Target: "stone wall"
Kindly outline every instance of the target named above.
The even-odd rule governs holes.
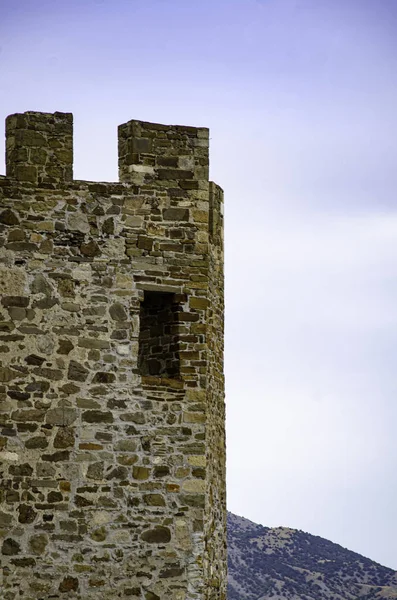
[[[208,583],[206,593],[207,600],[217,600],[221,589],[221,597],[226,597],[226,582],[224,565],[227,561],[225,533],[227,526],[224,507],[226,503],[225,442],[225,410],[223,393],[224,387],[223,361],[224,341],[224,287],[223,218],[223,190],[211,181],[210,185],[209,236],[209,275],[207,321],[208,369],[207,374],[207,413],[212,416],[207,420],[206,443],[206,463],[207,467],[206,488],[206,504],[207,510],[204,525],[206,550],[205,555],[205,578]]]
[[[142,600],[220,600],[225,598],[226,572],[225,476],[223,354],[223,250],[222,191],[208,180],[208,129],[162,125],[133,121],[119,127],[119,183],[97,183],[72,180],[72,116],[68,114],[27,113],[6,118],[6,177],[0,176],[0,478],[0,527],[3,580],[0,586],[5,600],[138,598]]]

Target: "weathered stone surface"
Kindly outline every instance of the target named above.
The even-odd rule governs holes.
[[[90,479],[102,479],[103,477],[104,467],[103,463],[99,462],[97,463],[91,464],[88,466],[87,473],[87,477]]]
[[[52,287],[44,275],[39,272],[34,278],[32,283],[30,287],[33,294],[38,294],[42,293],[48,296],[53,292]]]
[[[75,283],[70,279],[58,279],[57,284],[58,292],[61,297],[70,298],[74,298],[75,296]]]
[[[63,497],[61,493],[60,492],[52,491],[48,494],[47,499],[47,500],[50,504],[51,503],[61,502],[63,499]]]
[[[8,209],[7,209],[1,212],[0,213],[0,223],[2,223],[6,225],[15,225],[19,224],[19,220],[16,214],[12,210]]]
[[[66,339],[67,340],[59,340],[59,346],[57,350],[58,355],[59,354],[68,355],[74,347],[71,341]]]
[[[60,427],[58,430],[54,439],[54,448],[69,448],[74,446],[75,439],[75,435],[74,430],[67,427]]]
[[[128,317],[127,318],[127,314],[123,305],[117,302],[113,304],[112,304],[109,310],[110,315],[113,320],[116,321],[126,321]]]
[[[164,465],[160,466],[155,466],[153,471],[154,477],[165,477],[170,474],[170,470],[168,466]]]
[[[10,332],[14,330],[15,328],[15,324],[10,321],[1,321],[0,324],[0,332]]]
[[[106,527],[101,527],[93,531],[90,538],[96,542],[102,542],[106,540],[107,536],[107,532],[105,528]]]
[[[123,440],[118,440],[115,445],[115,450],[127,452],[135,452],[137,448],[137,441],[134,439],[125,439]]]
[[[80,339],[78,341],[78,346],[83,348],[94,349],[107,349],[111,346],[108,340],[104,340],[93,338]]]
[[[7,392],[7,395],[11,398],[20,401],[25,401],[29,399],[30,398],[30,394],[25,392],[22,392],[11,390]]]
[[[91,500],[81,495],[77,495],[76,493],[75,499],[75,503],[76,507],[82,508],[90,506],[93,506],[94,504],[93,500]]]
[[[29,409],[25,410],[20,410],[13,412],[11,416],[14,421],[17,422],[27,423],[32,422],[43,422],[45,415],[45,410],[39,409]]]
[[[17,567],[27,568],[28,567],[34,567],[36,564],[36,560],[32,558],[14,558],[10,560],[10,563],[16,566]]]
[[[50,387],[50,383],[45,381],[32,381],[34,382],[28,384],[25,388],[26,392],[47,392]]]
[[[62,379],[63,374],[61,370],[59,369],[53,369],[43,367],[39,368],[33,369],[33,373],[43,378],[56,381]]]
[[[81,308],[80,305],[72,302],[62,302],[61,304],[61,308],[66,311],[69,312],[76,313],[80,312]]]
[[[145,531],[141,534],[141,538],[145,541],[149,543],[155,543],[157,544],[162,543],[166,543],[170,542],[171,538],[171,534],[170,529],[166,527],[159,526],[153,529]]]
[[[166,505],[164,497],[160,494],[145,494],[143,498],[144,503],[149,506],[164,506]]]
[[[48,296],[44,298],[39,300],[34,300],[33,303],[33,308],[44,309],[49,309],[58,304],[59,300],[56,298]]]
[[[13,518],[12,520],[12,515],[4,512],[0,511],[0,527],[6,527],[10,525],[11,525]]]
[[[70,592],[77,591],[79,587],[78,580],[77,578],[70,576],[66,576],[68,577],[64,577],[59,586],[59,591],[62,593],[66,593]]]
[[[94,377],[92,381],[94,383],[101,383],[108,384],[113,383],[116,379],[116,377],[114,373],[104,372],[97,372]]]
[[[43,534],[36,534],[38,535],[33,535],[29,540],[29,547],[32,553],[38,555],[40,555],[44,553],[48,544],[48,539],[47,535]]]
[[[0,382],[4,382],[6,383],[11,381],[16,378],[20,375],[20,373],[14,369],[7,367],[0,367]]]
[[[52,454],[46,454],[42,455],[42,460],[44,461],[55,462],[59,462],[68,461],[70,457],[70,453],[67,451],[60,451]]]
[[[33,469],[30,464],[26,463],[23,464],[10,466],[9,471],[10,474],[13,475],[20,477],[27,476],[31,476],[33,472]]]
[[[100,250],[96,242],[92,241],[91,241],[87,243],[83,243],[80,248],[81,253],[85,256],[89,257],[93,257],[98,256],[101,254]]]
[[[114,419],[112,412],[108,411],[100,411],[93,410],[89,411],[85,411],[82,415],[82,420],[89,423],[113,423]]]
[[[165,569],[160,572],[160,578],[171,578],[180,577],[184,574],[184,569],[180,567],[171,567],[166,569]]]
[[[134,466],[133,469],[133,475],[134,479],[143,480],[147,480],[150,472],[148,468],[139,466]]]
[[[105,220],[102,226],[102,232],[105,234],[109,235],[113,235],[115,230],[114,222],[113,218],[109,218]]]
[[[67,222],[67,227],[72,230],[76,230],[85,233],[90,233],[90,227],[88,221],[87,216],[79,212],[77,213],[72,213],[68,215]]]
[[[168,208],[163,211],[163,217],[165,220],[176,221],[187,221],[189,217],[189,212],[187,209],[181,208]]]
[[[13,556],[18,554],[21,552],[21,548],[19,543],[15,540],[11,538],[8,538],[3,541],[2,548],[2,554],[5,555]]]
[[[17,296],[23,296],[25,291],[27,276],[25,272],[19,267],[14,266],[6,268],[4,265],[0,265],[0,290],[7,290],[7,294]]]
[[[46,437],[42,436],[37,436],[26,440],[25,445],[26,449],[44,449],[48,447],[49,443],[48,439]]]
[[[62,392],[68,395],[73,395],[80,391],[81,388],[78,386],[72,383],[67,383],[59,388]]]
[[[0,309],[0,393],[4,406],[0,436],[2,565],[4,572],[1,591],[5,598],[112,598],[225,600],[225,503],[223,369],[223,244],[222,191],[208,180],[208,129],[132,121],[119,127],[119,184],[72,181],[72,115],[65,113],[27,113],[7,118],[6,176],[0,183]]]
[[[36,341],[36,343],[38,351],[48,355],[52,353],[55,347],[55,340],[52,336],[48,335],[42,335],[44,336],[39,336]]]
[[[48,410],[45,417],[46,423],[52,425],[57,425],[65,427],[74,423],[77,417],[77,411],[73,408],[69,408],[65,406],[60,407]]]
[[[123,480],[127,479],[128,475],[128,471],[126,467],[121,466],[113,469],[108,473],[106,474],[106,478],[107,480],[116,479]]]
[[[25,361],[28,365],[41,366],[46,359],[37,355],[33,354],[30,354],[24,359]]]
[[[34,252],[39,250],[38,246],[36,244],[28,242],[8,242],[5,247],[10,250],[17,252]]]
[[[27,307],[29,304],[29,299],[28,297],[18,296],[3,296],[1,302],[4,307]]]
[[[23,320],[26,318],[27,314],[26,310],[24,308],[14,307],[9,307],[8,310],[9,315],[12,320]]]
[[[75,360],[71,360],[69,364],[68,373],[68,378],[75,381],[84,382],[87,378],[89,374],[89,370]]]

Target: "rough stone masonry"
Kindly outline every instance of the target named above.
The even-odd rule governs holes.
[[[102,183],[73,180],[73,123],[71,114],[28,112],[9,116],[6,121],[6,176],[0,176],[0,495],[1,598],[5,600],[67,599],[216,600],[225,599],[226,571],[225,452],[223,354],[223,243],[222,190],[208,179],[209,129],[131,121],[118,127],[120,183]]]

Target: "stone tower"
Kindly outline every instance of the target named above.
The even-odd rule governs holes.
[[[67,599],[224,600],[226,579],[225,462],[223,351],[223,243],[222,190],[208,179],[209,129],[131,121],[119,127],[119,183],[101,183],[73,180],[73,123],[71,113],[27,113],[10,115],[6,121],[6,176],[0,176],[0,477],[1,597],[5,600]]]

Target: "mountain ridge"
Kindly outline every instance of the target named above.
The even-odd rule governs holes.
[[[397,599],[397,575],[395,571],[326,539],[287,527],[269,528],[228,512],[228,549],[229,555],[228,600],[344,600]]]

